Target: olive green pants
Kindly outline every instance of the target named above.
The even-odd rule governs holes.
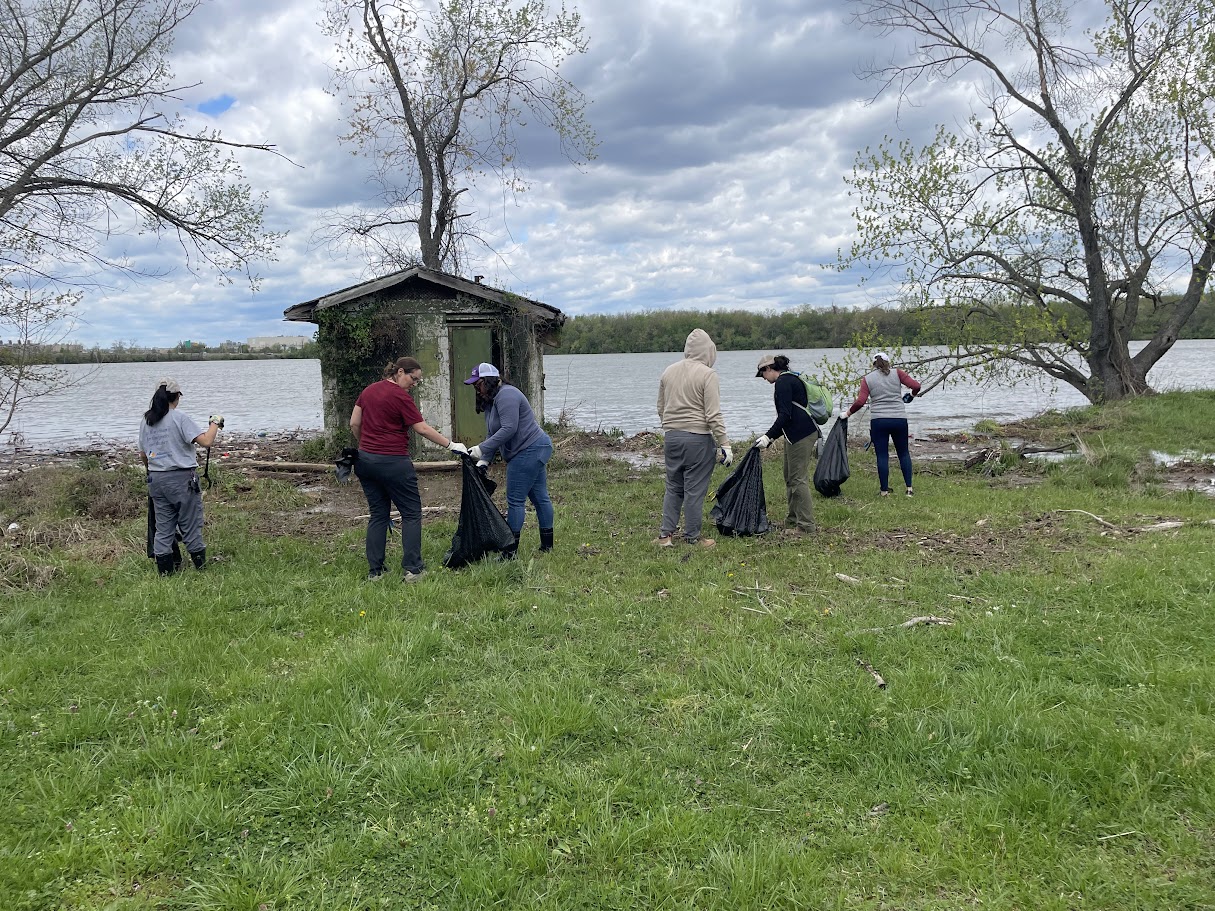
[[[785,524],[791,528],[795,527],[804,532],[816,531],[813,509],[813,502],[809,483],[810,467],[818,434],[814,433],[794,444],[785,439],[783,469],[788,505],[788,513]]]

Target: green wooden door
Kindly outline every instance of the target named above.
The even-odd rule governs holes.
[[[448,329],[451,345],[451,358],[452,438],[470,446],[482,441],[486,434],[484,416],[476,413],[474,393],[471,386],[464,385],[464,381],[479,363],[492,361],[492,330],[488,327],[452,327]]]

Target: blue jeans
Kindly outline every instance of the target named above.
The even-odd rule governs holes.
[[[395,505],[401,514],[402,568],[405,572],[418,573],[424,569],[421,551],[421,504],[416,472],[409,456],[375,454],[360,450],[354,466],[354,471],[362,486],[368,503],[370,516],[367,529],[365,549],[370,572],[375,575],[383,572],[391,506]]]
[[[506,465],[506,480],[507,523],[516,536],[520,535],[525,519],[525,501],[530,499],[536,510],[539,529],[552,529],[554,524],[554,510],[547,488],[547,477],[546,466],[553,452],[552,440],[545,436],[543,440],[516,454]]]
[[[888,418],[877,418],[870,421],[871,438],[875,452],[881,491],[889,491],[889,442],[893,439],[906,488],[912,487],[912,466],[908,441],[908,423],[906,419]]]

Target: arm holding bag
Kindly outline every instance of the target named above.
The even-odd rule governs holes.
[[[720,486],[715,495],[716,502],[709,515],[722,535],[746,536],[766,533],[769,529],[762,473],[762,450],[754,447],[749,447],[746,454],[735,469]]]
[[[494,504],[486,487],[488,478],[475,468],[475,460],[467,456],[461,456],[462,481],[461,502],[457,528],[453,536],[451,547],[443,559],[443,566],[456,569],[477,561],[492,553],[500,553],[515,542],[513,532]]]
[[[847,419],[840,416],[831,430],[825,443],[813,476],[814,487],[823,497],[834,497],[840,494],[842,485],[850,476],[847,449]]]

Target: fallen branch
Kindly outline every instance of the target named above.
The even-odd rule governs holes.
[[[867,628],[852,631],[847,635],[854,635],[864,633],[878,633],[896,629],[909,629],[919,625],[933,625],[952,626],[956,622],[951,619],[933,616],[924,616],[914,617],[902,623],[887,627]]]
[[[859,656],[856,660],[857,664],[866,670],[874,679],[879,689],[885,689],[887,685],[884,679],[874,668],[869,662]]]
[[[1077,513],[1085,515],[1093,519],[1103,526],[1114,531],[1121,531],[1117,526],[1094,514],[1080,509],[1059,509],[1054,512],[1063,513]]]
[[[1184,527],[1185,523],[1181,521],[1173,520],[1157,522],[1152,525],[1139,527],[1130,529],[1135,532],[1149,532],[1156,531],[1173,530]]]
[[[286,461],[265,461],[231,458],[221,460],[222,465],[229,467],[301,472],[315,472],[320,473],[334,471],[336,466],[332,463],[290,462]],[[459,462],[455,460],[437,462],[414,462],[413,466],[416,471],[433,471],[454,470],[459,467]]]

